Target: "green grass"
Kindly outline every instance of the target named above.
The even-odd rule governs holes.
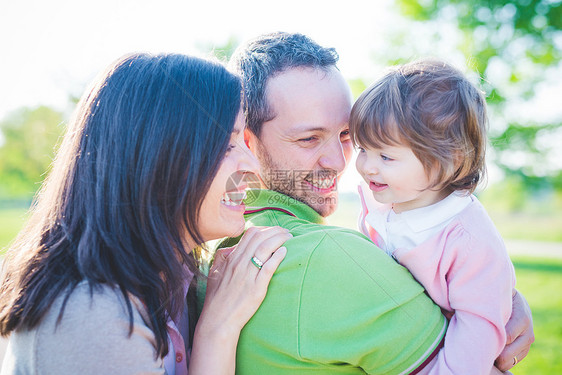
[[[0,256],[6,249],[6,248],[14,238],[22,227],[25,222],[27,210],[27,208],[2,208],[0,211]]]
[[[544,258],[514,257],[513,262],[515,267],[517,279],[517,288],[525,296],[531,307],[534,321],[535,342],[532,346],[528,356],[512,371],[514,375],[562,374],[562,359],[560,355],[562,351],[562,294],[559,289],[562,284],[562,259]]]
[[[511,213],[490,211],[489,214],[498,230],[505,239],[557,242],[562,242],[562,213],[545,213],[541,214],[537,213]]]

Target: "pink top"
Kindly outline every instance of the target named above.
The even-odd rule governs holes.
[[[187,311],[187,305],[185,302],[184,308],[181,314],[173,319],[168,318],[167,325],[167,329],[169,340],[169,349],[168,353],[164,358],[164,366],[168,375],[188,375],[188,369],[190,352],[186,347],[184,339],[189,338],[189,325]],[[193,278],[193,275],[186,266],[185,269],[188,274],[183,287],[182,295],[185,301],[189,286]]]
[[[185,347],[185,342],[181,333],[175,322],[173,320],[169,319],[167,323],[167,328],[169,339],[169,352],[164,358],[164,366],[168,375],[188,375],[188,367],[189,353]]]
[[[413,234],[406,240],[415,239],[423,230],[431,235],[410,247],[391,247],[390,254],[401,264],[423,285],[434,302],[439,305],[450,319],[444,346],[430,370],[430,374],[466,374],[469,369],[472,374],[490,374],[494,361],[504,348],[506,341],[505,326],[511,314],[512,293],[515,283],[514,269],[501,238],[483,207],[473,195],[470,200],[462,210],[450,217],[441,217],[438,221],[431,217],[419,217],[418,226],[409,230]],[[364,191],[359,187],[363,210],[359,222],[361,231],[372,239],[379,247],[388,249],[383,239],[387,233],[384,227],[387,220],[368,220],[367,217],[386,212],[388,214],[392,207],[377,203],[368,189]],[[433,206],[424,207],[425,212]],[[443,223],[443,228],[434,229]],[[437,216],[444,216],[441,211]]]

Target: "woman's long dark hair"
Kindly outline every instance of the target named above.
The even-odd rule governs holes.
[[[30,221],[15,241],[6,257],[0,293],[0,334],[7,335],[15,329],[35,327],[48,310],[55,298],[64,293],[66,301],[79,282],[87,281],[91,291],[103,284],[118,288],[126,301],[132,326],[131,295],[140,299],[146,306],[157,342],[157,352],[161,357],[168,352],[166,325],[167,314],[176,314],[183,305],[182,287],[186,276],[185,266],[198,275],[197,262],[187,246],[203,242],[198,226],[199,208],[224,156],[240,105],[241,82],[220,64],[182,55],[160,55],[134,54],[122,58],[109,67],[82,98],[62,143],[51,172],[37,196]]]

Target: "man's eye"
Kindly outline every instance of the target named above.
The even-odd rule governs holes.
[[[309,142],[314,140],[317,138],[313,137],[306,137],[308,138],[299,139],[299,141],[305,142]]]

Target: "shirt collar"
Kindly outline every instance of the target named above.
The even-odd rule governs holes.
[[[250,214],[256,212],[256,210],[265,210],[269,209],[281,212],[290,215],[318,224],[325,224],[325,219],[312,208],[304,203],[296,199],[275,191],[264,189],[248,189],[245,201],[246,206],[246,214]]]
[[[194,273],[191,271],[187,265],[183,265],[184,273],[185,276],[184,281],[182,287],[182,297],[185,299],[187,296],[188,290],[191,283],[194,277]]]
[[[411,210],[399,214],[400,218],[405,221],[414,232],[420,232],[434,227],[448,221],[465,209],[473,200],[471,195],[467,195],[462,192],[454,192],[442,200],[432,205]],[[391,209],[390,204],[387,208]]]

